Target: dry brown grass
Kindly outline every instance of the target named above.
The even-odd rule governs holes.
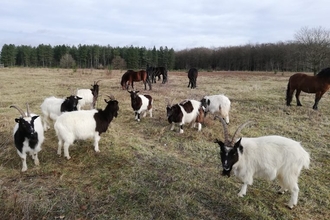
[[[197,81],[197,89],[187,89],[188,80],[185,72],[169,72],[168,85],[154,84],[152,91],[144,91],[142,83],[136,83],[136,87],[141,93],[153,95],[154,101],[154,118],[142,118],[140,123],[136,122],[130,104],[129,94],[120,88],[119,82],[123,71],[77,70],[17,68],[2,68],[0,72],[1,79],[0,90],[0,148],[0,214],[2,219],[193,219],[330,219],[329,157],[328,130],[330,123],[329,98],[327,94],[320,100],[318,112],[312,110],[314,95],[302,94],[302,107],[293,106],[289,108],[285,106],[285,90],[290,73],[283,74],[239,72],[201,72]],[[233,132],[238,125],[248,120],[254,120],[256,124],[241,131],[244,136],[257,136],[275,134],[292,138],[299,141],[311,155],[311,165],[309,170],[303,170],[299,180],[300,191],[298,205],[292,210],[287,209],[283,204],[289,200],[289,194],[281,195],[276,194],[277,183],[256,179],[253,186],[249,186],[246,198],[238,198],[237,194],[241,185],[237,178],[227,178],[220,176],[220,161],[218,157],[219,149],[212,141],[216,138],[223,138],[223,131],[220,122],[207,118],[201,132],[186,126],[183,134],[171,131],[165,115],[166,98],[178,102],[187,98],[201,99],[204,94],[226,94],[232,101],[229,130]],[[109,93],[117,98],[120,106],[119,117],[112,122],[108,132],[103,134],[100,141],[100,153],[94,153],[91,140],[76,142],[70,149],[71,160],[56,156],[57,140],[53,128],[45,133],[46,138],[39,156],[40,166],[36,167],[28,157],[28,171],[21,174],[21,163],[13,144],[12,131],[18,112],[8,107],[13,104],[23,106],[27,101],[34,112],[40,114],[40,105],[45,97],[52,96],[64,97],[71,94],[76,88],[88,88],[96,80],[100,80],[100,95],[97,107],[102,109],[105,105],[103,100]]]

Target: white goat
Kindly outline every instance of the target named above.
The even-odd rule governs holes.
[[[229,114],[231,103],[229,99],[229,98],[222,94],[220,94],[218,95],[204,96],[201,102],[205,109],[205,113],[210,112],[211,114],[215,114],[216,112],[220,112],[221,116],[225,119],[226,123],[229,124]]]
[[[9,106],[15,108],[21,113],[21,117],[15,118],[16,124],[14,127],[13,133],[15,146],[18,154],[22,160],[22,172],[27,171],[27,167],[26,158],[28,152],[34,161],[35,165],[39,165],[38,153],[41,149],[41,146],[44,140],[44,132],[40,117],[38,115],[30,113],[28,103],[27,106],[27,110],[26,114],[23,110],[16,106]]]
[[[231,171],[244,183],[238,195],[242,197],[246,195],[247,185],[253,185],[253,177],[258,177],[270,180],[278,179],[280,187],[279,193],[283,194],[288,189],[291,193],[291,198],[287,205],[291,209],[297,204],[299,191],[298,180],[302,168],[309,168],[310,159],[309,155],[298,142],[288,138],[280,136],[265,136],[254,138],[241,138],[235,143],[236,137],[240,130],[250,122],[248,122],[240,126],[236,131],[231,142],[229,139],[228,131],[225,123],[221,117],[218,117],[224,126],[225,142],[217,140],[215,142],[219,144],[220,148],[220,153],[223,169],[223,175],[230,176]]]
[[[93,87],[90,89],[81,89],[77,90],[76,95],[77,96],[82,98],[78,101],[77,109],[80,110],[86,105],[89,105],[91,110],[95,108],[95,104],[97,100],[99,92],[99,87],[98,82],[101,80],[94,82],[94,85],[90,85]]]
[[[50,125],[50,119],[54,121],[56,121],[57,117],[63,113],[64,112],[76,111],[77,109],[78,100],[82,99],[81,98],[77,96],[73,96],[71,95],[65,99],[61,98],[57,98],[53,96],[51,97],[46,98],[41,105],[41,110],[43,114],[43,119],[42,117],[44,131],[46,131],[50,128],[49,123]]]
[[[99,150],[98,141],[99,143],[101,133],[106,132],[110,123],[114,117],[117,117],[119,108],[118,101],[112,99],[110,101],[106,101],[107,105],[104,110],[99,109],[87,110],[68,112],[64,113],[58,117],[54,125],[55,130],[58,137],[58,150],[57,152],[60,156],[61,154],[62,145],[64,148],[64,155],[67,159],[71,158],[69,154],[69,146],[76,140],[85,140],[89,138],[94,138],[94,150],[97,152],[101,151]]]

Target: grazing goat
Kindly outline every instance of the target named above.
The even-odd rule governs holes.
[[[199,124],[198,125],[198,131],[200,131],[202,127],[201,123],[202,123],[204,112],[201,116],[200,112],[203,112],[203,107],[201,106],[201,102],[194,100],[185,100],[182,102],[171,106],[169,102],[166,108],[168,121],[168,122],[172,124],[171,129],[172,130],[174,130],[175,123],[179,123],[180,127],[179,133],[183,133],[183,125],[187,123],[194,123],[193,125],[195,128],[195,123]]]
[[[81,110],[85,105],[90,105],[90,109],[95,109],[95,105],[98,97],[99,91],[99,87],[98,82],[101,80],[94,82],[94,85],[90,85],[93,87],[90,89],[81,89],[77,90],[76,95],[77,96],[82,98],[78,101],[77,110]]]
[[[94,138],[94,148],[95,152],[100,152],[98,143],[100,139],[100,135],[104,132],[106,132],[111,121],[118,116],[118,109],[119,111],[118,101],[111,98],[108,102],[105,98],[104,100],[107,104],[104,110],[99,109],[75,111],[71,112],[66,112],[59,116],[56,121],[54,125],[55,130],[58,137],[58,149],[57,154],[61,155],[61,150],[63,145],[64,151],[64,157],[70,160],[69,151],[69,146],[72,145],[75,140],[85,140],[89,138]]]
[[[218,95],[204,96],[201,101],[202,105],[205,109],[205,117],[208,112],[212,113],[210,114],[215,114],[216,112],[220,112],[220,114],[225,120],[228,125],[229,123],[229,114],[231,103],[228,97],[227,97],[224,95],[220,94]]]
[[[127,91],[130,93],[131,101],[131,105],[135,113],[135,120],[140,121],[140,114],[144,112],[143,117],[145,117],[148,110],[150,117],[152,117],[152,110],[153,100],[151,96],[149,95],[142,95],[137,93],[140,91]]]
[[[27,171],[27,167],[26,158],[28,152],[34,161],[35,165],[39,165],[38,153],[41,149],[41,146],[44,140],[44,132],[40,118],[38,115],[30,113],[28,103],[27,105],[27,110],[26,114],[23,110],[16,106],[12,105],[11,108],[15,108],[21,113],[21,117],[15,119],[16,124],[13,131],[14,141],[16,149],[18,154],[22,160],[22,172]]]
[[[251,122],[246,122],[237,129],[231,141],[229,140],[229,136],[226,124],[222,118],[218,117],[223,125],[225,140],[224,142],[216,139],[215,143],[218,143],[220,147],[220,154],[223,170],[222,175],[230,176],[231,171],[244,183],[238,195],[242,197],[246,195],[247,185],[252,185],[253,181],[253,177],[258,177],[270,180],[278,179],[280,187],[279,193],[283,193],[288,190],[291,192],[291,198],[287,205],[291,209],[297,204],[299,191],[298,180],[302,168],[309,169],[310,158],[308,153],[303,148],[300,143],[288,138],[280,136],[265,136],[253,138],[240,138],[237,142],[235,139],[243,127]]]
[[[188,88],[190,87],[192,89],[197,87],[197,83],[198,71],[196,68],[191,68],[190,70],[189,68],[188,75],[189,82],[188,84]]]
[[[50,128],[49,123],[50,125],[49,119],[56,121],[57,117],[61,115],[63,112],[67,112],[76,111],[77,109],[78,100],[82,99],[81,98],[81,97],[71,95],[65,99],[57,98],[53,96],[51,97],[46,98],[41,105],[41,110],[43,114],[43,119],[42,117],[44,131],[46,131]]]

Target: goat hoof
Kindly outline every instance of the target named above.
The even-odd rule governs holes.
[[[291,211],[294,207],[294,205],[286,204],[286,205]]]

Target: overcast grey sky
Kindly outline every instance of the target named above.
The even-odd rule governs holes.
[[[76,46],[80,44],[87,44],[108,45],[116,47],[133,46],[150,48],[164,46],[178,50],[189,48],[202,47],[212,48],[216,47],[244,45],[250,43],[274,43],[284,41],[294,40],[294,34],[303,27],[322,27],[330,30],[329,14],[330,10],[330,0],[324,0],[187,0],[165,0],[159,1],[151,0],[21,0],[0,0],[0,50],[4,44],[26,45],[37,46],[41,44]]]

